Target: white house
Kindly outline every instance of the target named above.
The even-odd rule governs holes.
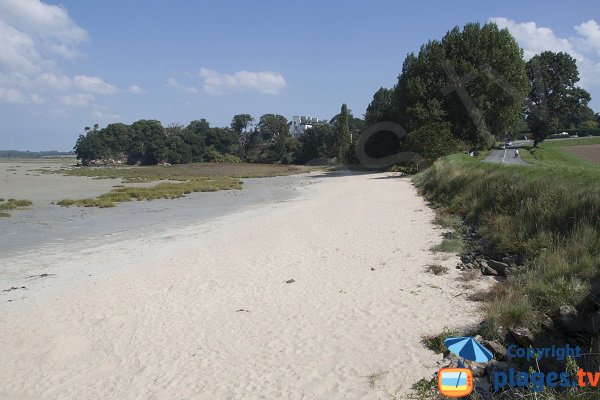
[[[323,124],[327,123],[328,121],[312,117],[304,116],[293,116],[290,122],[289,127],[289,131],[292,136],[297,137],[304,133],[306,129],[310,128],[316,125]]]

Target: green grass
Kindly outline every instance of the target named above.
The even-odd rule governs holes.
[[[414,178],[416,184],[428,199],[445,211],[458,216],[469,224],[478,227],[478,233],[497,253],[519,253],[525,255],[527,271],[511,278],[497,295],[486,303],[486,325],[489,335],[494,335],[500,325],[506,328],[522,326],[538,329],[542,315],[554,313],[562,305],[577,306],[590,291],[590,282],[600,276],[600,170],[597,166],[580,159],[573,160],[553,151],[559,147],[545,144],[535,153],[539,160],[533,165],[525,167],[482,163],[461,155],[453,155],[437,161],[431,168]]]
[[[5,201],[4,199],[0,199],[0,217],[5,218],[3,217],[8,217],[11,215],[7,211],[17,210],[21,210],[26,209],[32,205],[32,202],[28,200],[17,200],[12,198]]]
[[[170,167],[156,166],[90,167],[83,167],[67,169],[38,170],[43,173],[57,173],[69,176],[83,176],[95,179],[122,179],[123,183],[143,183],[167,180],[171,182],[162,182],[152,187],[146,188],[127,187],[123,185],[114,185],[113,190],[96,198],[76,199],[64,199],[55,203],[61,206],[99,207],[103,208],[114,207],[119,203],[134,200],[173,199],[182,197],[193,192],[204,192],[234,189],[241,189],[241,178],[255,178],[288,175],[309,172],[317,169],[311,167],[276,164],[239,164],[217,163],[193,163],[176,165]]]
[[[208,192],[233,189],[241,189],[241,182],[238,178],[223,177],[205,178],[195,178],[191,180],[178,183],[160,183],[152,187],[147,188],[127,187],[116,187],[111,191],[96,198],[78,199],[64,199],[57,202],[58,205],[66,207],[71,206],[94,207],[106,208],[111,207],[115,207],[117,203],[135,200],[173,199],[182,197],[193,192]]]
[[[195,178],[218,177],[255,178],[289,175],[313,171],[319,168],[305,166],[276,164],[232,163],[191,163],[174,165],[169,167],[159,166],[134,166],[112,167],[88,167],[66,168],[50,170],[38,170],[43,173],[57,173],[70,176],[84,176],[99,179],[116,179],[120,178],[127,183],[149,182],[163,180],[187,181]]]
[[[445,339],[451,337],[458,336],[458,331],[450,329],[445,327],[442,332],[436,335],[423,337],[422,341],[426,348],[438,354],[446,353],[447,349],[444,343]]]
[[[581,138],[549,140],[542,143],[541,147],[553,147],[572,146],[583,145],[600,144],[600,137],[583,137]]]
[[[461,252],[464,248],[464,243],[459,233],[453,232],[448,232],[444,234],[444,238],[440,244],[432,246],[431,249],[433,252],[456,253]]]
[[[445,228],[457,230],[457,229],[461,229],[462,225],[462,219],[457,215],[442,211],[437,211],[435,217],[434,222],[439,225]]]
[[[561,170],[557,172],[564,174],[565,170],[570,173],[578,173],[578,170],[586,170],[600,172],[600,165],[591,162],[563,150],[562,147],[585,145],[600,144],[600,137],[594,137],[592,138],[564,139],[547,141],[540,144],[539,147],[527,146],[522,149],[520,155],[525,161],[544,168],[552,170]]]

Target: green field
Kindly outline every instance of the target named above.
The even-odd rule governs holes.
[[[538,166],[551,169],[553,168],[559,170],[567,169],[572,173],[576,173],[578,169],[594,171],[600,171],[600,166],[563,150],[562,147],[600,144],[600,137],[594,137],[590,138],[564,139],[547,141],[540,144],[538,148],[532,147],[524,147],[520,154],[524,160]]]

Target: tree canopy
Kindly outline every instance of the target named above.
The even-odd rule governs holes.
[[[576,85],[579,80],[579,75],[575,58],[564,52],[555,53],[548,50],[535,56],[527,62],[527,74],[533,85],[528,96],[527,123],[537,143],[560,129],[566,129],[580,127],[594,128],[594,112],[587,106],[591,98],[589,93]]]
[[[462,30],[457,27],[448,32],[440,41],[433,40],[422,46],[418,54],[409,54],[404,63],[391,103],[393,119],[409,131],[430,123],[449,122],[454,137],[470,144],[485,147],[493,143],[495,136],[505,135],[517,129],[523,117],[524,100],[529,88],[522,51],[507,29],[500,29],[492,22],[482,26],[477,23],[468,23]]]

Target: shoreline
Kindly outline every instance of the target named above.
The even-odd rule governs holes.
[[[137,238],[48,262],[60,262],[65,271],[104,269],[87,278],[66,281],[21,301],[2,302],[0,346],[6,350],[0,368],[0,393],[11,399],[24,395],[51,398],[261,398],[301,398],[305,395],[320,398],[381,398],[383,388],[393,391],[400,386],[404,394],[414,382],[436,370],[441,359],[420,344],[421,336],[438,333],[443,327],[460,328],[478,322],[479,308],[459,295],[457,255],[432,254],[428,248],[441,241],[443,230],[432,225],[433,213],[407,179],[388,179],[390,174],[318,174],[291,201],[265,203],[228,214],[199,225],[164,233],[172,238]],[[437,276],[423,271],[430,262],[450,266],[450,274]],[[379,387],[370,388],[366,376],[385,370]],[[464,315],[455,317],[459,307]]]

